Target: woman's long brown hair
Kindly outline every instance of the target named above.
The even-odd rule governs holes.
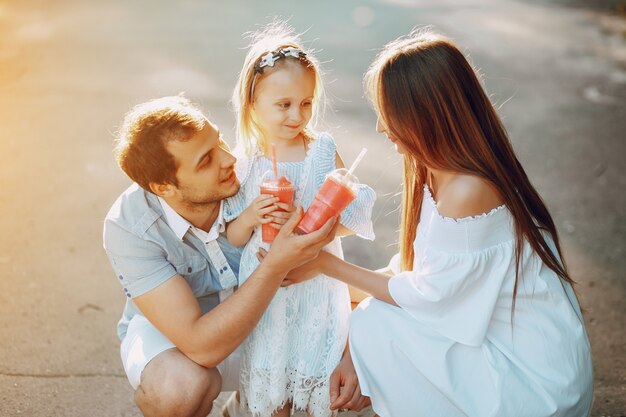
[[[388,44],[373,62],[365,77],[366,89],[386,130],[408,150],[404,156],[404,182],[403,205],[399,244],[402,270],[412,270],[414,254],[413,244],[420,215],[427,167],[481,177],[497,190],[514,219],[516,235],[516,274],[513,304],[514,309],[524,240],[528,242],[544,263],[566,282],[573,283],[562,260],[560,245],[555,224],[540,196],[531,184],[522,166],[516,157],[506,132],[492,104],[485,93],[473,69],[460,50],[449,39],[427,31],[415,31],[409,35]],[[557,254],[553,253],[543,231],[550,235],[556,247]]]

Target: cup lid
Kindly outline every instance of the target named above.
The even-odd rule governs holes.
[[[285,176],[278,173],[278,177],[276,177],[273,170],[268,170],[261,176],[261,185],[265,182],[271,182],[275,186],[288,187],[294,184]]]
[[[358,178],[352,174],[348,174],[348,169],[344,168],[340,168],[330,172],[326,177],[332,177],[339,182],[348,186],[352,187],[358,182]]]

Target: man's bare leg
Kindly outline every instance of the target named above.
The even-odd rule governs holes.
[[[135,401],[145,417],[206,417],[211,410],[213,401],[221,391],[221,377],[216,368],[208,369],[203,367],[192,361],[176,349],[170,349],[161,353],[148,363],[142,374],[140,384],[135,393]]]

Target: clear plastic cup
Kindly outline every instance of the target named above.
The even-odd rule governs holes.
[[[299,232],[305,234],[315,231],[322,227],[331,217],[340,215],[355,198],[357,193],[356,188],[359,179],[348,173],[348,169],[342,168],[333,171],[327,175],[325,181],[317,193],[314,200],[297,226]]]
[[[278,197],[280,202],[292,205],[294,200],[295,186],[289,179],[284,176],[280,176],[277,178],[272,170],[268,170],[263,176],[260,185],[260,193]],[[266,224],[262,224],[262,241],[268,243],[272,243],[279,231],[279,230],[271,226],[271,222]],[[278,211],[283,211],[279,207]]]

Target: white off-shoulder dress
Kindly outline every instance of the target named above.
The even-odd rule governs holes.
[[[304,410],[315,417],[327,417],[334,414],[330,409],[329,378],[341,358],[346,345],[350,313],[350,300],[347,285],[326,276],[321,275],[302,283],[279,289],[260,321],[242,345],[240,388],[242,403],[256,416],[267,416],[287,402],[291,402],[293,409]],[[296,186],[295,201],[305,209],[310,206],[317,191],[324,181],[327,174],[336,168],[336,145],[330,134],[321,133],[309,144],[306,158],[300,162],[278,162],[280,175],[286,175]],[[237,174],[241,183],[240,193],[226,200],[224,208],[226,221],[234,220],[259,194],[259,185],[264,172],[273,168],[270,160],[257,153],[237,160]],[[371,217],[376,195],[370,187],[359,183],[356,198],[341,215],[341,223],[361,237],[372,240],[374,235]],[[269,245],[261,241],[261,227],[258,226],[243,250],[238,277],[240,286],[258,266],[257,252],[260,247],[268,249]],[[340,238],[336,239],[323,250],[343,257]]]
[[[590,346],[578,303],[571,286],[563,282],[525,243],[513,318],[511,312],[515,275],[515,235],[512,216],[505,205],[479,216],[457,220],[441,216],[426,185],[420,220],[414,245],[415,253],[413,271],[398,273],[398,255],[389,263],[395,273],[387,287],[398,307],[371,298],[364,301],[352,314],[349,343],[362,392],[371,397],[373,408],[380,417],[434,416],[459,417],[464,416],[487,417],[491,416],[532,417],[553,416],[576,417],[589,415],[593,396]]]

